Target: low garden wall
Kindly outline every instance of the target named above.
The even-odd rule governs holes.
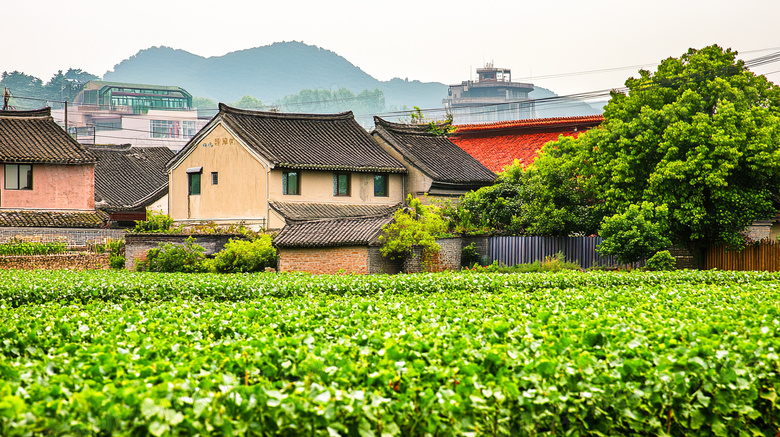
[[[99,254],[84,252],[72,252],[63,254],[24,256],[6,256],[0,257],[0,269],[7,270],[13,269],[30,270],[56,270],[60,269],[75,270],[104,270],[109,268],[109,254]]]
[[[89,243],[105,243],[107,239],[116,240],[121,240],[127,231],[123,229],[94,229],[72,228],[16,227],[0,227],[0,243],[6,243],[15,240],[27,242],[45,243],[54,242],[64,242],[70,249],[75,247],[82,248],[87,247]]]

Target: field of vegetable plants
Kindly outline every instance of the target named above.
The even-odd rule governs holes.
[[[166,274],[115,272],[38,272],[0,271],[0,435],[168,436],[215,435],[429,436],[524,435],[718,435],[774,436],[780,431],[779,374],[780,275],[767,273],[699,272],[634,273],[446,274],[379,276],[319,276],[280,274]]]

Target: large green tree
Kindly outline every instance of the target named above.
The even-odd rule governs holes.
[[[673,240],[695,247],[721,243],[740,245],[743,240],[741,233],[752,221],[772,217],[777,207],[773,201],[780,188],[780,89],[765,78],[749,71],[741,60],[736,59],[737,53],[714,45],[698,50],[692,49],[679,58],[668,58],[661,63],[656,72],[640,71],[639,77],[627,79],[628,94],[614,92],[605,109],[604,124],[577,139],[579,167],[590,191],[602,201],[607,211],[620,212],[645,201],[668,208],[670,231]]]

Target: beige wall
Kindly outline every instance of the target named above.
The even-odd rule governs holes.
[[[0,164],[2,191],[0,195],[0,207],[5,208],[59,209],[76,210],[91,210],[95,209],[94,196],[94,164],[73,165],[34,164],[32,169],[33,173],[32,190],[5,190],[5,165]]]
[[[263,218],[267,216],[266,168],[262,161],[243,146],[222,126],[218,125],[205,137],[201,140],[190,154],[169,173],[169,213],[174,220],[193,220],[216,221],[220,219],[230,222]],[[186,170],[193,167],[203,167],[201,178],[201,195],[188,195],[188,177]],[[212,172],[218,172],[218,185],[212,185]]]
[[[423,194],[428,192],[433,181],[430,177],[426,176],[420,169],[413,165],[402,156],[399,152],[383,139],[377,135],[374,135],[374,138],[379,145],[387,152],[403,164],[407,168],[408,172],[406,179],[405,193],[404,198],[405,200],[406,194],[411,194],[416,197],[422,197]]]

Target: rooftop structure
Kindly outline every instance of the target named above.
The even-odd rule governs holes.
[[[511,69],[493,67],[492,63],[488,63],[484,68],[477,69],[478,79],[465,81],[457,85],[450,85],[447,98],[443,100],[444,107],[453,115],[453,124],[466,124],[492,122],[532,118],[534,114],[534,105],[527,95],[534,89],[534,85],[529,83],[511,82]]]

